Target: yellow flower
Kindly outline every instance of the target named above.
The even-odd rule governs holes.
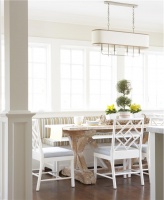
[[[136,103],[132,104],[131,103],[130,108],[131,112],[134,113],[141,111],[141,106],[138,104],[134,104]]]
[[[105,111],[107,115],[112,113],[116,113],[117,111],[115,108],[114,104],[110,105],[107,105],[107,107]]]
[[[109,110],[113,111],[115,108],[113,103],[112,105],[108,105],[107,108]]]

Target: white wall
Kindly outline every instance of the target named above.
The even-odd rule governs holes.
[[[29,36],[38,37],[54,38],[59,39],[81,40],[84,41],[91,41],[91,32],[92,30],[98,28],[102,28],[100,27],[95,27],[80,25],[71,24],[57,23],[53,22],[43,21],[30,20],[29,23]],[[164,40],[163,33],[156,33],[154,29],[154,32],[148,32],[146,33],[150,35],[150,46],[160,46],[158,47],[164,46]]]
[[[50,38],[63,39],[78,40],[87,41],[91,41],[91,31],[94,29],[98,28],[99,29],[103,27],[100,27],[88,26],[73,24],[57,23],[48,21],[30,20],[29,21],[29,36],[34,37],[41,37]],[[161,47],[164,46],[164,30],[163,28],[163,32],[159,33],[154,30],[150,32],[150,31],[144,32],[146,31],[135,31],[138,32],[148,34],[149,34],[150,38],[150,46],[157,46]],[[3,19],[2,17],[1,24],[2,22],[1,28],[2,28],[1,32],[4,33],[3,26]],[[144,29],[146,30],[146,26]]]

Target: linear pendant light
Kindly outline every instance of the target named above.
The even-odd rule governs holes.
[[[141,50],[146,49],[149,47],[149,35],[145,34],[137,33],[134,32],[134,9],[138,6],[134,4],[132,4],[122,3],[110,1],[106,1],[103,3],[108,4],[108,29],[98,29],[92,30],[92,45],[96,45],[101,47],[101,53],[105,55],[126,56],[132,56],[139,55]],[[120,31],[110,30],[109,15],[109,6],[111,5],[129,7],[133,8],[133,17],[132,21],[133,21],[132,27],[133,31],[131,32]]]

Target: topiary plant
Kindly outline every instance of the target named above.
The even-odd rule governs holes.
[[[125,79],[118,81],[117,84],[117,91],[120,93],[122,93],[122,96],[118,97],[116,100],[117,106],[120,107],[119,111],[130,111],[129,106],[130,108],[131,103],[131,99],[126,95],[129,95],[132,88],[131,89],[131,85],[130,81],[129,81]]]

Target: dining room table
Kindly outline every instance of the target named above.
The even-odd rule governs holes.
[[[67,135],[69,139],[70,145],[74,153],[74,157],[75,175],[75,179],[85,184],[94,184],[96,183],[96,179],[95,177],[92,169],[88,169],[84,154],[84,150],[85,148],[88,144],[93,148],[99,147],[95,139],[94,140],[94,136],[98,136],[99,139],[104,138],[102,139],[108,138],[112,139],[112,135],[113,125],[100,124],[96,125],[90,125],[84,124],[80,125],[70,124],[61,124],[59,125],[45,125],[46,128],[51,128],[54,132],[56,126],[59,132],[59,126],[60,126],[63,133]],[[100,170],[104,172],[108,172],[111,171],[111,167],[110,162],[106,160],[102,160],[103,166],[106,166],[99,169]],[[62,170],[62,174],[66,176],[70,176],[70,170],[67,166]],[[144,143],[148,140],[146,134],[143,139],[143,143]],[[99,135],[95,134],[98,132],[103,132],[104,130],[104,133]],[[146,128],[146,123],[144,126],[145,130]],[[119,167],[118,170],[122,170]]]

